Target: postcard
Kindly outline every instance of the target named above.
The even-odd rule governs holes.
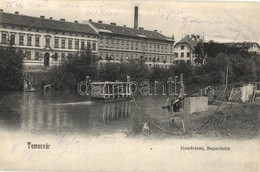
[[[188,172],[192,171],[209,172],[225,171],[248,172],[258,172],[260,167],[259,139],[260,107],[260,2],[225,2],[191,1],[187,2],[175,1],[136,1],[124,0],[120,1],[64,0],[0,0],[0,170],[5,171],[171,171]]]

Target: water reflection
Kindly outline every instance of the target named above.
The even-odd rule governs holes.
[[[103,130],[108,131],[112,131],[124,130],[131,125],[129,122],[131,110],[131,101],[108,103],[96,103],[89,101],[88,97],[83,97],[74,93],[69,94],[67,93],[56,93],[45,95],[38,93],[29,93],[31,92],[19,93],[16,92],[5,96],[0,96],[1,101],[7,109],[6,111],[0,109],[0,128],[14,129],[27,132],[40,133],[56,133],[61,131],[74,132],[88,132],[93,130],[98,131]]]
[[[123,130],[131,130],[133,126],[135,119],[141,117],[140,113],[137,109],[134,102],[130,101],[110,103],[96,103],[90,101],[89,97],[81,96],[77,93],[55,92],[44,95],[40,93],[26,92],[18,92],[3,96],[0,95],[0,99],[3,104],[14,112],[12,113],[2,113],[0,108],[0,128],[13,129],[26,132],[47,133],[69,132],[86,133],[99,132],[103,133],[106,132],[117,132]],[[136,96],[137,103],[145,114],[153,117],[159,120],[164,120],[168,118],[165,110],[160,107],[165,104],[167,97],[165,96]],[[6,117],[9,121],[9,124],[5,119]]]
[[[130,116],[131,102],[129,101],[125,101],[127,102],[123,102],[113,103],[105,104],[102,106],[103,110],[103,124],[109,123],[109,121],[114,120],[118,120],[122,118],[128,118]]]
[[[48,97],[45,97],[39,94],[31,93],[24,93],[23,96],[21,108],[21,130],[28,130],[32,132],[44,132],[53,131],[53,132],[61,130],[74,129],[76,130],[80,128],[87,128],[89,123],[90,109],[89,107],[82,105],[67,105],[58,99],[52,99],[52,96]],[[56,102],[59,101],[58,105]],[[65,99],[60,99],[63,101]]]

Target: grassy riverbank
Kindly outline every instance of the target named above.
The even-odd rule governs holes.
[[[162,138],[167,137],[183,137],[188,138],[192,137],[197,138],[203,137],[208,138],[223,138],[246,139],[250,139],[259,136],[260,122],[260,102],[248,102],[250,103],[229,104],[225,104],[220,106],[217,111],[217,106],[209,108],[210,109],[204,112],[199,112],[191,114],[185,114],[180,118],[175,118],[175,123],[169,120],[165,121],[161,121],[155,118],[151,119],[157,123],[159,127],[155,127],[156,126],[150,124],[150,134],[144,134],[142,130],[143,124],[147,120],[136,119],[133,125],[132,131],[129,134],[129,136],[146,135],[151,135],[148,137],[158,137]],[[181,121],[183,121],[185,128],[185,134],[183,131],[183,127]],[[158,128],[160,127],[172,133],[168,133]]]

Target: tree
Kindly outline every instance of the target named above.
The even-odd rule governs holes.
[[[180,74],[183,74],[184,75],[184,79],[186,83],[192,83],[193,77],[193,70],[194,70],[192,66],[190,65],[192,64],[187,63],[184,61],[180,61],[180,62],[171,68],[170,69],[171,73],[175,75],[180,76]]]
[[[23,55],[21,51],[18,51],[11,45],[7,47],[0,47],[0,90],[3,91],[9,91],[20,90],[22,89],[23,79],[23,72],[22,74],[23,66]]]
[[[49,77],[50,77],[48,82],[54,87],[52,88],[64,90],[65,89],[71,90],[76,89],[78,84],[80,81],[84,81],[86,78],[86,76],[90,76],[92,78],[96,78],[97,76],[97,60],[95,56],[91,51],[89,48],[84,50],[79,54],[71,55],[67,57],[67,60],[62,61],[61,65],[58,66],[51,69]]]
[[[231,66],[232,64],[233,73],[235,77],[233,78],[233,82],[246,82],[255,81],[257,78],[257,71],[256,65],[253,59],[248,59],[238,54],[230,56]]]

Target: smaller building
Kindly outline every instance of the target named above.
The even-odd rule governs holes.
[[[232,43],[225,43],[227,46],[232,47],[236,47],[241,49],[242,50],[246,51],[250,53],[260,54],[260,47],[258,43],[256,42],[234,42]]]
[[[196,46],[201,42],[203,42],[199,35],[195,35],[194,34],[190,35],[187,35],[178,42],[175,44],[174,48],[175,64],[177,64],[181,61],[183,61],[189,63],[193,65],[195,64],[194,61],[196,56],[194,51]]]

